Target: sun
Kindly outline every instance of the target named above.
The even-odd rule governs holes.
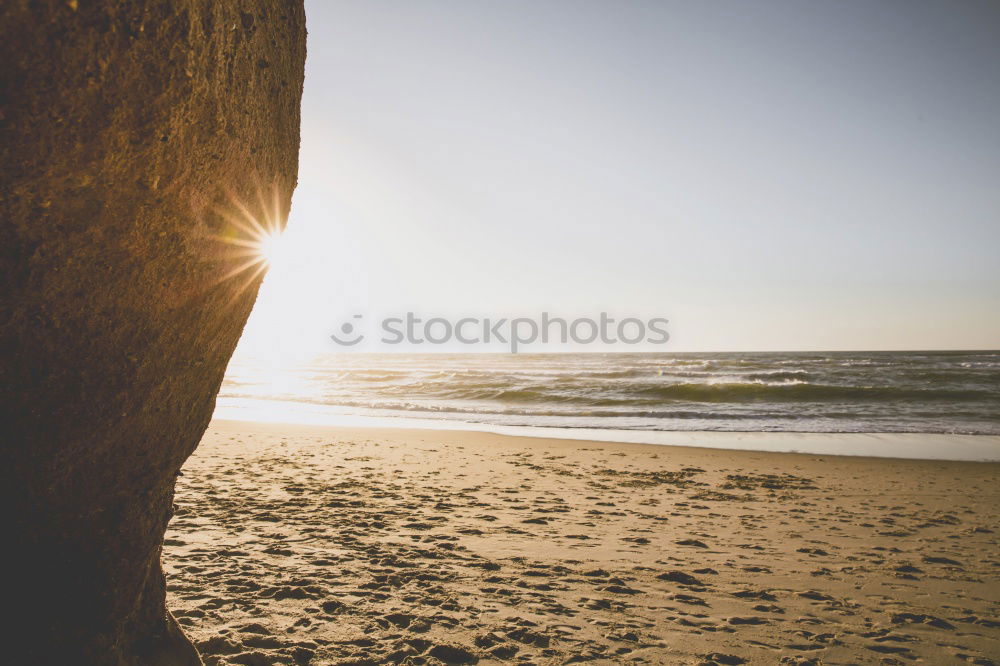
[[[241,278],[242,282],[236,291],[234,297],[244,290],[269,268],[280,261],[287,253],[287,244],[283,239],[284,220],[281,213],[280,196],[276,187],[272,187],[272,199],[268,201],[262,189],[258,187],[259,213],[254,214],[246,204],[230,192],[231,207],[215,209],[228,224],[224,234],[213,236],[216,240],[230,247],[229,255],[237,265],[220,277],[219,283],[234,278]]]
[[[283,258],[286,253],[287,245],[283,233],[279,230],[274,230],[267,233],[259,238],[257,250],[262,260],[270,267],[282,263]]]

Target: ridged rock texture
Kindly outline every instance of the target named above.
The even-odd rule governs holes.
[[[252,306],[260,277],[253,266],[226,278],[247,260],[218,238],[239,239],[247,234],[234,217],[285,217],[296,180],[306,23],[301,0],[6,0],[0,6],[0,489],[4,623],[3,663],[148,666],[202,663],[167,611],[159,548],[171,511],[175,477],[207,427],[223,374]]]

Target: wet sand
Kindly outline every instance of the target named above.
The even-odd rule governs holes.
[[[533,438],[455,431],[343,428],[215,421],[178,481],[177,508],[164,549],[170,606],[209,664],[645,663],[650,664],[990,664],[1000,661],[999,464],[806,455]]]

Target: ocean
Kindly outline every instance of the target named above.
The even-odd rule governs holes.
[[[1000,351],[963,351],[953,352],[674,353],[500,354],[330,354],[300,364],[278,367],[261,360],[238,358],[231,363],[218,399],[219,414],[268,420],[336,422],[346,416],[414,419],[493,426],[520,426],[627,431],[694,431],[854,433],[935,433],[1000,435]]]

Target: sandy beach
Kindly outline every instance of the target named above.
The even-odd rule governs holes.
[[[178,481],[175,512],[162,553],[169,586],[168,605],[209,664],[635,663],[656,664],[991,664],[1000,659],[999,464],[832,456],[515,437],[458,431],[346,428],[214,421]]]

